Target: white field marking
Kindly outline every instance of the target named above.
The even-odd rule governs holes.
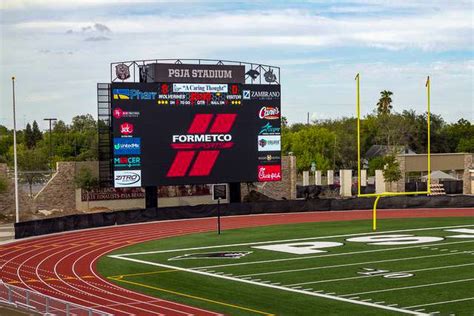
[[[171,269],[202,275],[215,278],[222,279],[244,283],[264,287],[290,292],[334,300],[353,304],[360,305],[403,313],[413,315],[423,315],[428,316],[428,314],[392,307],[366,302],[354,300],[326,294],[307,291],[281,286],[256,282],[252,280],[247,280],[221,275],[217,275],[202,271],[198,271],[190,269],[152,262],[127,257],[123,257],[116,255],[111,255],[110,257],[128,261]]]
[[[325,283],[337,281],[351,280],[355,279],[368,278],[373,277],[382,276],[393,273],[394,272],[390,272],[386,273],[373,275],[368,275],[355,277],[341,278],[316,281],[306,282],[291,284],[286,285],[286,286],[290,286],[303,285],[310,284]],[[414,272],[427,271],[444,269],[455,268],[474,265],[474,263],[469,263],[467,264],[463,264],[446,266],[438,267],[426,268],[413,270],[399,271],[396,273],[405,273]]]
[[[410,289],[426,287],[441,285],[447,284],[458,283],[466,282],[470,281],[474,281],[474,277],[469,279],[465,279],[449,281],[435,283],[420,285],[402,287],[385,289],[381,290],[370,291],[340,295],[342,297],[356,295],[361,295],[366,294],[383,292]]]
[[[325,266],[306,268],[297,269],[283,270],[269,272],[255,273],[251,274],[239,275],[241,277],[252,276],[256,276],[276,274],[296,272],[324,269],[344,267],[360,265],[367,264],[379,263],[399,261],[403,261],[420,259],[427,258],[446,256],[458,255],[464,253],[448,253],[446,254],[441,254],[421,256],[390,259],[374,261],[359,262],[355,263],[335,265]]]
[[[349,255],[369,253],[389,251],[409,249],[416,248],[421,248],[420,244],[415,246],[409,246],[389,248],[385,248],[370,250],[359,251],[338,253],[330,254],[326,254],[311,256],[298,257],[278,259],[265,260],[259,261],[255,261],[236,263],[225,264],[208,266],[196,267],[192,269],[213,268],[220,268],[225,267],[238,266],[258,264],[263,264],[276,262],[280,262],[320,258],[339,256],[345,256]],[[474,242],[472,239],[467,241],[453,242],[445,242],[441,244],[434,244],[437,245],[447,245],[465,243],[470,243]],[[124,255],[111,255],[112,258],[117,257],[124,257]]]
[[[315,240],[331,238],[348,237],[352,236],[373,235],[377,235],[389,233],[404,232],[422,231],[431,230],[436,230],[450,228],[457,228],[470,227],[474,226],[474,225],[460,225],[456,226],[432,227],[423,228],[411,229],[398,230],[379,232],[358,233],[354,234],[348,234],[328,236],[311,237],[303,238],[290,239],[280,240],[276,240],[257,242],[242,243],[234,244],[221,245],[198,247],[177,249],[173,249],[152,251],[120,254],[117,255],[124,256],[131,256],[151,254],[156,254],[174,252],[199,250],[208,249],[243,246],[254,245],[266,244],[271,243],[279,243],[297,241],[311,240]]]
[[[414,308],[426,306],[437,305],[450,303],[466,301],[470,300],[474,300],[474,297],[469,297],[471,298],[466,298],[454,300],[445,301],[441,302],[437,302],[425,304],[415,305],[416,306],[404,307],[407,308]]]

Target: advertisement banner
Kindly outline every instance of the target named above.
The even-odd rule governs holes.
[[[192,83],[238,83],[243,84],[245,81],[245,66],[237,65],[198,65],[176,64],[170,64],[156,63],[154,69],[154,82],[161,82]]]
[[[141,187],[141,170],[129,170],[121,171],[123,170],[117,171],[118,170],[114,171],[114,187],[118,188],[127,187]]]
[[[281,149],[281,136],[279,135],[260,135],[262,136],[258,136],[258,150],[259,152],[264,151],[280,151]]]

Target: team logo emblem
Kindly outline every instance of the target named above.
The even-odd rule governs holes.
[[[121,80],[125,80],[129,78],[130,78],[130,71],[128,66],[122,63],[115,66],[116,73],[116,76]]]
[[[129,135],[133,133],[134,129],[134,125],[126,122],[120,125],[120,130],[121,134],[125,135]]]
[[[225,252],[219,252],[201,253],[187,254],[175,257],[168,259],[169,260],[174,260],[195,259],[239,259],[253,252],[249,251],[236,251],[232,252],[228,251],[223,251]]]
[[[273,69],[269,69],[266,73],[265,71],[264,77],[266,82],[271,83],[276,82],[277,78],[275,74],[273,73]]]

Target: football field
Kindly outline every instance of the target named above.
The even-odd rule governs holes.
[[[230,230],[224,230],[221,235],[210,232],[156,240],[120,249],[100,259],[98,268],[101,274],[120,286],[162,298],[232,315],[386,315],[395,314],[474,315],[474,222],[472,217],[457,218],[393,219],[380,220],[378,232],[372,232],[370,221],[356,221],[292,224]]]

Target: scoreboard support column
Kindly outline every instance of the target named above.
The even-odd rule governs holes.
[[[241,186],[240,182],[232,182],[234,183],[229,183],[229,202],[232,203],[240,203],[241,201]]]
[[[145,208],[157,208],[158,206],[158,193],[157,186],[148,186],[146,187],[145,188]]]

